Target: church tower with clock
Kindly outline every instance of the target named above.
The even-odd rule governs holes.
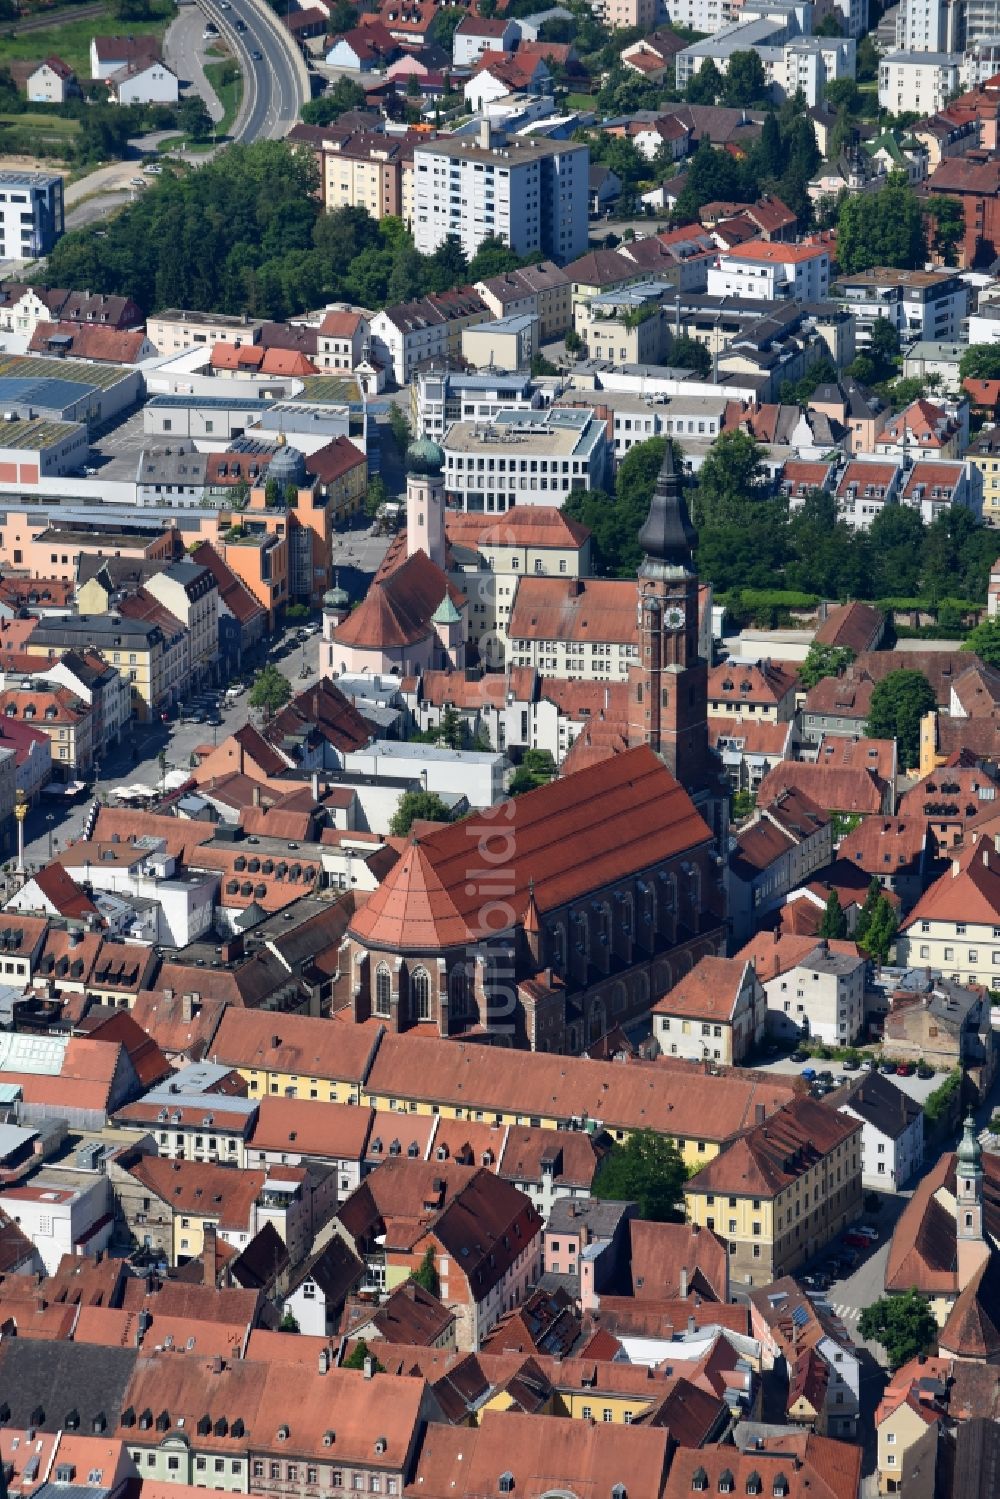
[[[637,610],[639,661],[629,669],[629,744],[648,743],[692,796],[717,784],[718,771],[708,745],[707,706],[708,663],[699,655],[699,587],[692,556],[696,539],[673,458],[672,444],[669,439],[647,518],[638,536],[645,555],[638,574]]]

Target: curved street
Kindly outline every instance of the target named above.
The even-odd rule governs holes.
[[[224,10],[217,0],[204,0],[199,9],[202,15],[213,22],[233,50],[244,77],[243,98],[233,133],[234,140],[250,142],[260,139],[280,139],[292,128],[304,103],[309,98],[305,68],[297,44],[266,4],[250,0],[232,0]],[[246,28],[243,32],[235,29],[240,20]]]

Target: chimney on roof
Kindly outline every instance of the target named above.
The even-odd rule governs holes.
[[[766,1116],[766,1110],[764,1104],[756,1102],[754,1111],[755,1117],[755,1124],[761,1125],[765,1122]]]
[[[325,1375],[329,1370],[331,1362],[331,1356],[329,1348],[325,1347],[320,1350],[318,1358],[318,1374]]]
[[[570,580],[568,590],[568,597],[575,598],[581,596],[583,592],[583,581],[579,577],[575,577]]]
[[[186,993],[182,996],[181,1005],[181,1014],[182,1022],[186,1024],[190,1024],[193,1018],[193,998],[190,993]]]
[[[363,1375],[366,1380],[371,1380],[374,1375],[374,1360],[371,1356],[364,1358]]]
[[[318,802],[320,799],[320,790],[319,775],[318,771],[314,770],[311,776],[311,790],[314,801]]]
[[[221,1374],[223,1367],[223,1361],[221,1355],[217,1354],[213,1356],[211,1367],[211,1372],[214,1374]]]
[[[688,1316],[687,1325],[688,1334],[693,1334],[696,1330],[696,1319],[693,1314]]]
[[[261,805],[261,792],[259,784],[255,784],[252,793],[252,804],[255,808],[259,808]]]
[[[217,1256],[216,1229],[214,1224],[207,1223],[204,1228],[202,1260],[203,1268],[203,1284],[210,1287],[214,1288],[216,1284],[216,1264]]]
[[[679,1291],[680,1299],[687,1299],[688,1293],[688,1271],[686,1266],[682,1266],[680,1270],[679,1285]]]

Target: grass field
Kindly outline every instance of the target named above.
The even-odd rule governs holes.
[[[115,20],[110,4],[105,14],[74,19],[74,6],[52,12],[52,25],[16,36],[0,31],[0,67],[15,61],[40,60],[52,54],[59,55],[76,73],[82,82],[90,78],[90,40],[96,34],[118,34],[126,29],[129,34],[151,34],[162,35],[175,13],[174,0],[151,0],[155,13],[149,20],[128,21],[127,26]]]
[[[218,139],[231,134],[243,95],[243,77],[238,71],[236,77],[227,82],[222,81],[233,58],[229,58],[216,62],[206,63],[204,71],[226,112],[217,127]]]
[[[81,128],[78,120],[44,112],[27,112],[22,114],[14,113],[0,113],[0,126],[9,126],[36,131],[40,136],[69,138],[78,134]]]

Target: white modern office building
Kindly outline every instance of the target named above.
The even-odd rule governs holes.
[[[587,409],[553,407],[543,411],[502,409],[492,422],[458,421],[445,434],[445,488],[449,506],[468,512],[503,513],[516,504],[560,506],[574,489],[602,489],[608,481],[610,450],[606,423]]]

